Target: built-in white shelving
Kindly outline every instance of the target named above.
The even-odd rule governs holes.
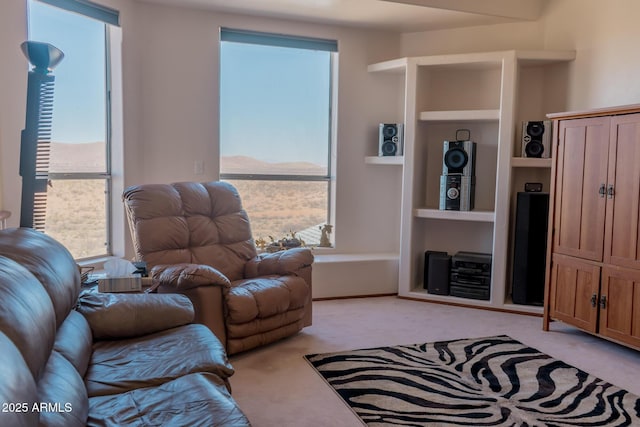
[[[404,78],[395,83],[404,97],[404,157],[389,159],[366,157],[367,164],[402,164],[401,232],[399,260],[398,293],[400,297],[541,315],[541,307],[513,304],[510,295],[510,232],[514,196],[522,182],[535,181],[549,174],[551,159],[515,158],[519,153],[518,128],[523,120],[539,120],[544,118],[549,107],[562,111],[565,106],[552,104],[562,100],[562,77],[566,70],[566,63],[575,59],[575,51],[500,51],[400,58],[369,65],[368,71],[372,73],[402,73]],[[452,255],[458,251],[492,252],[491,298],[487,301],[429,294],[422,283],[425,250],[445,250]],[[475,209],[470,211],[447,211],[433,208],[439,205],[440,177],[442,170],[442,141],[454,138],[459,129],[468,129],[476,146]],[[545,81],[556,81],[556,86],[549,86],[554,102],[544,102]],[[528,99],[524,108],[522,99]]]
[[[384,165],[402,165],[404,160],[404,156],[366,156],[365,159],[365,163],[369,164]]]
[[[443,111],[429,111],[421,112],[419,116],[419,120],[426,121],[442,122],[451,121],[461,122],[470,121],[498,121],[500,117],[500,110],[494,109],[488,110],[465,110]]]
[[[456,211],[425,208],[419,208],[414,210],[415,217],[419,218],[442,219],[458,221],[492,222],[494,221],[495,215],[493,211],[482,211],[478,210],[468,211]]]
[[[552,162],[552,158],[536,158],[518,157],[514,157],[511,161],[511,166],[515,168],[551,168]]]

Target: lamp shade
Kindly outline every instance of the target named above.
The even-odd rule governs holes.
[[[31,64],[35,67],[34,71],[46,74],[56,67],[64,57],[64,53],[59,49],[48,43],[32,41],[26,41],[21,44],[21,48],[24,54]]]

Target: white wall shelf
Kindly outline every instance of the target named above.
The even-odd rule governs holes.
[[[337,254],[320,254],[314,253],[314,263],[319,263],[323,264],[328,263],[363,262],[386,261],[397,261],[399,257],[399,253],[359,253]]]
[[[368,72],[405,72],[407,67],[408,62],[408,58],[400,58],[392,60],[385,61],[369,65],[368,68]]]
[[[472,121],[498,121],[500,117],[500,110],[494,109],[489,109],[487,110],[463,110],[441,111],[426,111],[420,113],[419,118],[422,121],[442,122],[453,121],[459,122]]]
[[[489,222],[493,222],[495,217],[494,211],[456,211],[425,208],[414,209],[414,215],[418,218],[440,219],[462,221]]]
[[[365,163],[369,164],[380,165],[402,165],[404,161],[404,156],[366,156],[365,159]]]
[[[552,163],[552,159],[548,158],[538,158],[516,157],[511,158],[511,166],[515,168],[551,168]]]
[[[510,233],[513,221],[512,205],[515,194],[524,182],[545,182],[552,162],[548,159],[515,158],[517,142],[516,131],[522,121],[536,116],[545,117],[547,108],[555,108],[562,101],[562,76],[566,69],[562,64],[575,59],[575,51],[512,51],[502,51],[401,58],[369,65],[368,70],[373,73],[403,73],[404,81],[398,89],[405,102],[398,106],[404,117],[404,153],[402,172],[402,195],[400,221],[400,249],[398,271],[398,293],[400,297],[526,313],[540,314],[540,307],[513,304],[511,300],[510,265],[511,260]],[[452,255],[458,251],[490,252],[492,256],[491,297],[489,301],[428,294],[424,289],[422,261],[426,250],[444,250]],[[459,128],[469,129],[476,146],[475,211],[442,211],[434,208],[439,201],[439,179],[442,169],[442,141],[454,135]],[[553,96],[535,96],[546,91],[553,91]],[[547,81],[557,82],[557,86],[542,84]],[[367,163],[380,161],[366,159]],[[525,104],[522,99],[532,99]]]

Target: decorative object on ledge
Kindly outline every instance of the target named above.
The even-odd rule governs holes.
[[[290,230],[289,235],[281,239],[277,240],[272,236],[268,236],[271,242],[267,244],[266,240],[261,237],[255,240],[256,247],[261,250],[271,253],[281,251],[298,247],[306,247],[306,243],[301,239],[296,236],[296,232]]]
[[[319,247],[332,247],[332,245],[329,238],[329,234],[331,234],[333,226],[330,224],[326,224],[323,226],[319,227],[321,231],[321,236],[320,240]]]

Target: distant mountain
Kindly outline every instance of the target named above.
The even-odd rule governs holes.
[[[75,143],[69,143],[51,142],[50,171],[60,173],[77,171],[86,172],[103,172],[105,168],[105,142]],[[247,156],[222,156],[221,161],[221,173],[240,173],[306,175],[321,175],[326,174],[326,167],[308,162],[286,162],[274,163],[266,162]]]
[[[264,173],[277,174],[306,175],[321,175],[326,174],[326,167],[308,162],[288,162],[274,163],[266,162],[247,156],[223,156],[221,159],[221,173],[246,173],[266,174]]]
[[[75,143],[69,143],[51,142],[51,150],[49,171],[57,173],[72,172],[103,172],[106,170],[105,161],[105,142]]]

